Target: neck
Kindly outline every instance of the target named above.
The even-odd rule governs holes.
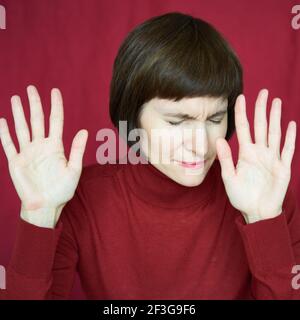
[[[216,171],[219,162],[215,160],[201,184],[194,187],[188,187],[180,184],[168,177],[149,162],[145,164],[139,163],[135,165],[129,163],[124,169],[125,176],[129,189],[140,199],[152,205],[165,208],[183,208],[195,205],[204,206],[208,201],[213,190],[214,182],[216,178]]]

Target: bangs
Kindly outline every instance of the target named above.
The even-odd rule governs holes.
[[[156,62],[156,72],[153,72],[153,80],[149,76],[149,87],[150,91],[155,90],[158,97],[179,100],[185,97],[202,97],[200,96],[224,97],[229,98],[242,91],[240,66],[234,57],[228,54],[228,50],[223,43],[209,41],[210,37],[206,38],[208,34],[203,34],[204,30],[199,28],[191,23],[178,35],[178,38],[159,54],[160,58]]]

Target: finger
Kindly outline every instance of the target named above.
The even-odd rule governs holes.
[[[233,178],[235,175],[235,169],[232,157],[231,149],[226,140],[222,138],[218,138],[216,142],[216,146],[218,157],[218,158],[220,162],[222,173],[222,178],[226,180],[227,179]]]
[[[82,161],[85,149],[88,136],[88,131],[86,130],[80,130],[76,135],[73,140],[68,164],[68,167],[76,171],[80,171],[82,167]]]
[[[251,138],[249,122],[248,121],[246,111],[246,105],[245,96],[243,95],[239,95],[236,101],[235,112],[235,123],[238,141],[240,145],[248,143],[252,143],[252,139]]]
[[[268,95],[268,89],[264,89],[259,92],[259,93],[255,106],[254,126],[255,136],[255,143],[259,144],[260,145],[267,146],[267,125],[266,110]]]
[[[22,151],[30,142],[30,134],[29,130],[22,105],[21,100],[19,96],[13,96],[11,99],[13,117],[14,119],[16,135],[17,135],[18,141],[20,147],[20,151]]]
[[[281,110],[282,102],[279,98],[275,98],[272,103],[272,107],[270,113],[270,119],[268,135],[268,146],[275,152],[278,157],[279,160],[280,158],[280,151],[281,131]]]
[[[51,110],[50,119],[49,136],[59,138],[57,139],[62,139],[63,131],[64,116],[63,109],[63,102],[61,93],[59,89],[55,88],[54,87],[51,91]]]
[[[41,102],[40,97],[36,88],[32,85],[31,85],[27,87],[27,91],[30,107],[30,116],[32,135],[32,140],[43,138],[44,138],[45,134],[44,123],[44,115]]]
[[[8,160],[9,161],[14,157],[17,155],[17,151],[13,142],[10,135],[6,120],[3,118],[1,118],[0,121],[0,136],[2,145],[5,153]]]
[[[290,168],[292,160],[294,154],[296,137],[296,122],[294,121],[290,121],[288,125],[287,131],[286,134],[284,146],[281,155],[281,159],[286,168]]]

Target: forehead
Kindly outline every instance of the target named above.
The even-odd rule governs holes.
[[[184,98],[176,102],[171,100],[165,99],[154,98],[149,102],[149,106],[161,114],[182,112],[193,115],[202,114],[211,114],[216,112],[222,110],[226,109],[227,105],[227,99],[223,97],[196,97],[194,98]]]

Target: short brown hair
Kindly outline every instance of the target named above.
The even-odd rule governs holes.
[[[128,121],[128,131],[138,128],[138,121],[140,110],[143,104],[155,97],[177,101],[183,98],[207,96],[216,97],[223,97],[228,99],[228,125],[225,139],[229,140],[235,130],[234,111],[236,97],[243,92],[243,74],[242,67],[234,51],[220,33],[210,24],[198,18],[178,12],[171,12],[166,14],[152,18],[139,25],[129,33],[119,48],[113,67],[113,73],[110,88],[110,116],[114,126],[118,127],[119,120]],[[128,146],[136,143],[127,141]]]

